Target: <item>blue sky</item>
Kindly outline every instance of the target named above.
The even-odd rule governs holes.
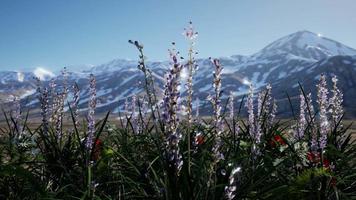
[[[238,54],[248,55],[256,52],[271,42],[285,35],[301,30],[309,30],[339,41],[356,49],[356,0],[202,0],[182,0],[178,1],[162,0],[24,0],[0,0],[0,70],[27,70],[39,67],[55,70],[68,66],[87,64],[95,65],[104,63],[116,58],[137,59],[137,51],[127,43],[128,39],[139,40],[144,43],[146,54],[150,60],[164,60],[168,58],[167,51],[172,41],[176,41],[179,49],[183,52],[187,48],[187,43],[181,33],[189,20],[192,20],[199,34],[197,46],[201,57],[216,56],[226,56]]]

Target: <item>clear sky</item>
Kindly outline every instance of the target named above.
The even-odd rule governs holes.
[[[239,54],[248,55],[256,52],[271,42],[285,35],[301,30],[310,30],[341,42],[356,49],[356,0],[178,0],[174,1],[168,0],[0,0],[0,70],[20,70],[41,67],[56,70],[64,66],[88,64],[95,65],[105,63],[116,58],[137,59],[136,50],[128,44],[127,39],[139,40],[144,44],[148,58],[152,60],[164,60],[168,58],[167,50],[170,46],[171,41],[176,41],[182,52],[188,45],[181,34],[188,21],[192,20],[199,34],[197,45],[201,57],[216,56],[227,56]]]

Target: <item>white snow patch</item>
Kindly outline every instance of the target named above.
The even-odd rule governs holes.
[[[36,77],[37,77],[41,80],[45,80],[47,78],[51,78],[55,76],[56,75],[52,72],[48,70],[41,67],[39,67],[35,69],[33,73],[34,73]]]
[[[17,79],[19,82],[23,82],[24,80],[24,73],[20,72],[17,72]]]
[[[278,79],[285,78],[287,74],[286,72],[280,72],[278,78]]]
[[[35,93],[37,91],[34,89],[30,89],[32,90],[26,90],[20,97],[20,99],[22,99]]]

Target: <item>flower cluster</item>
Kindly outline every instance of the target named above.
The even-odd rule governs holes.
[[[274,135],[272,139],[269,144],[270,144],[270,146],[274,148],[278,146],[284,146],[286,145],[286,141],[285,140],[280,134],[279,132],[278,134]]]
[[[275,99],[272,100],[272,86],[269,84],[267,84],[265,90],[263,90],[258,94],[257,115],[257,129],[261,128],[260,127],[260,124],[264,116],[265,117],[267,118],[267,123],[269,127],[273,124],[276,115],[277,109],[277,105]]]
[[[190,44],[188,54],[188,60],[185,66],[187,67],[188,73],[187,81],[185,87],[186,85],[187,93],[187,100],[186,104],[187,120],[189,124],[192,123],[193,118],[192,115],[193,87],[193,75],[197,68],[197,65],[194,56],[194,55],[198,53],[193,49],[197,35],[198,33],[194,31],[194,26],[193,28],[192,22],[190,22],[188,27],[183,30],[185,30],[184,34],[187,39],[189,40]]]
[[[229,178],[229,182],[228,186],[225,187],[225,194],[227,199],[229,200],[233,200],[235,198],[236,194],[237,186],[236,187],[237,181],[237,176],[241,169],[240,167],[237,167],[232,170],[230,175]]]
[[[294,134],[295,139],[300,140],[302,137],[303,139],[304,134],[307,124],[305,111],[307,110],[307,106],[305,97],[302,91],[300,91],[299,100],[300,98],[300,104],[299,108],[300,108],[299,116],[297,130],[295,132],[295,136]]]
[[[318,144],[317,137],[318,139],[317,130],[315,126],[315,113],[312,98],[311,93],[310,93],[306,96],[306,100],[309,114],[307,116],[307,120],[310,125],[311,138],[310,145],[310,150],[313,151],[317,151],[318,149]]]
[[[179,125],[179,119],[177,114],[178,112],[179,104],[178,106],[180,95],[179,89],[180,83],[180,74],[183,66],[178,62],[178,54],[175,49],[173,44],[173,48],[169,51],[172,62],[172,66],[166,76],[166,81],[164,89],[163,100],[163,110],[162,117],[165,122],[165,126],[167,147],[168,152],[167,153],[168,159],[178,172],[179,172],[183,164],[182,157],[179,151],[179,143],[181,139],[181,133],[177,130]]]
[[[48,95],[49,97],[49,92],[47,87],[41,88],[41,81],[38,77],[34,77],[34,78],[36,82],[37,89],[38,99],[40,103],[41,110],[42,124],[42,130],[44,135],[48,134],[48,122],[49,104],[49,100]]]
[[[145,63],[146,57],[144,56],[143,49],[143,45],[136,41],[129,40],[128,42],[131,44],[133,44],[138,50],[140,54],[139,56],[140,60],[139,59],[138,69],[144,73],[145,80],[145,84],[144,85],[148,99],[148,100],[150,107],[152,116],[154,119],[155,122],[156,118],[155,114],[158,110],[158,103],[155,91],[154,84],[154,79],[151,71],[147,68]]]
[[[328,170],[332,170],[334,169],[334,165],[331,163],[330,162],[325,156],[321,156],[320,152],[307,152],[307,156],[306,156],[308,161],[312,166],[316,166],[321,165],[321,161],[322,163],[322,167]]]
[[[213,152],[215,157],[215,161],[218,162],[223,159],[224,159],[224,155],[222,154],[221,150],[223,143],[221,136],[224,130],[224,126],[221,111],[222,111],[221,100],[222,93],[221,86],[222,79],[221,77],[223,68],[218,59],[211,59],[211,61],[215,69],[214,73],[213,74],[214,79],[213,80],[213,86],[215,93],[214,97],[209,95],[208,99],[209,99],[213,107],[214,115],[214,122],[216,130],[215,144],[213,148]]]
[[[64,112],[65,102],[67,98],[68,94],[68,90],[67,83],[68,74],[66,69],[65,67],[62,71],[62,91],[58,91],[57,88],[56,80],[52,78],[49,84],[49,91],[51,98],[51,107],[50,105],[51,115],[49,121],[55,124],[56,137],[59,139],[62,137],[62,127],[64,115]]]
[[[245,107],[247,108],[248,116],[248,121],[249,133],[251,138],[255,138],[255,123],[254,106],[254,89],[252,84],[250,84],[249,91]]]
[[[189,25],[186,29],[185,27],[184,30],[183,35],[189,40],[193,42],[196,38],[198,36],[198,32],[195,31],[193,25],[192,20],[191,22],[190,20]]]
[[[57,95],[56,88],[57,86],[56,81],[53,77],[53,79],[51,79],[49,85],[49,89],[51,104],[50,108],[51,112],[51,115],[49,121],[53,123],[55,122],[55,113],[57,110],[57,100],[56,102]]]
[[[247,108],[248,116],[248,122],[249,132],[250,136],[253,141],[252,152],[257,155],[259,152],[257,145],[261,143],[262,129],[262,125],[266,118],[266,125],[270,128],[274,122],[277,110],[277,105],[275,100],[272,101],[272,95],[271,97],[272,88],[270,84],[267,84],[265,89],[258,93],[257,102],[257,112],[256,117],[254,111],[254,89],[251,83],[247,99],[245,106]]]
[[[330,110],[332,117],[334,125],[338,123],[341,119],[344,113],[343,106],[342,108],[343,99],[343,95],[337,85],[338,80],[336,76],[335,75],[332,79],[333,87],[331,91],[332,92],[332,96],[330,100]]]
[[[88,120],[88,131],[86,139],[86,148],[89,150],[91,150],[93,145],[93,141],[95,132],[95,117],[96,99],[96,82],[95,78],[93,74],[90,74],[90,85],[89,90],[90,96],[89,105]]]
[[[325,148],[327,144],[327,134],[329,130],[329,123],[327,113],[327,109],[329,105],[328,98],[328,92],[326,80],[326,76],[325,75],[321,75],[319,82],[317,86],[317,95],[318,99],[317,102],[319,106],[319,120],[320,132],[319,143],[319,147],[321,150],[325,149]]]
[[[12,112],[11,114],[13,119],[14,125],[13,129],[15,130],[17,134],[16,133],[17,138],[18,138],[22,137],[23,131],[21,127],[22,121],[22,114],[20,98],[15,96],[13,99],[13,107]]]
[[[232,121],[234,117],[234,96],[232,91],[230,91],[229,100],[229,117]]]
[[[131,119],[132,125],[134,129],[134,130],[137,134],[139,130],[138,118],[137,113],[137,96],[134,94],[131,98]]]

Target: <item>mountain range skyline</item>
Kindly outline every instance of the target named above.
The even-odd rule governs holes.
[[[2,70],[0,67],[0,71],[4,71],[25,72],[33,72],[38,77],[45,77],[43,76],[54,77],[60,74],[63,69],[65,68],[70,71],[75,72],[89,72],[91,69],[100,67],[100,66],[117,61],[118,60],[123,62],[127,62],[132,64],[135,65],[138,60],[139,59],[132,59],[122,58],[118,56],[118,57],[103,63],[97,65],[91,64],[87,64],[73,65],[69,64],[58,69],[54,70],[49,67],[41,66],[31,68],[23,69],[25,70],[20,69],[16,69]],[[320,38],[333,41],[336,41],[325,36],[315,32],[313,32],[309,30],[300,30],[293,33],[280,37],[274,41],[269,43],[264,47],[255,52],[248,55],[235,54],[231,55],[213,55],[210,57],[214,57],[220,58],[238,56],[253,56],[259,52],[264,50],[268,50],[268,47],[275,43],[277,41],[287,37],[291,35],[296,35],[299,33],[309,33],[314,36]],[[168,56],[166,60],[153,60],[148,57],[148,61],[155,62],[163,62],[168,61]],[[341,44],[344,46],[351,49],[356,49],[346,44]],[[199,57],[199,55],[198,54],[197,59],[204,59],[207,57]],[[132,48],[131,47],[128,43],[128,48]],[[185,52],[184,48],[181,52]]]
[[[220,62],[223,67],[222,76],[222,99],[226,100],[231,91],[237,101],[241,101],[244,95],[248,93],[249,85],[252,84],[256,92],[261,91],[267,84],[271,84],[273,94],[278,104],[280,114],[291,117],[289,102],[286,96],[287,92],[293,102],[298,99],[299,91],[299,83],[303,84],[305,91],[313,91],[321,74],[325,74],[329,79],[335,75],[340,78],[339,85],[344,94],[344,102],[348,117],[356,117],[356,108],[352,100],[356,98],[356,83],[354,79],[356,75],[356,50],[339,42],[308,31],[299,31],[278,39],[274,41],[250,56],[234,55],[219,58]],[[89,91],[89,74],[94,74],[97,81],[97,112],[100,114],[110,109],[114,115],[122,111],[126,99],[136,95],[141,96],[145,94],[143,73],[137,68],[138,60],[131,60],[116,59],[75,73],[68,68],[68,77],[66,83],[70,85],[78,84],[81,90],[80,94],[81,100],[79,106],[82,111],[86,110],[90,96]],[[56,90],[60,91],[63,78],[62,74],[56,75],[44,69],[38,69],[31,72],[12,72],[0,71],[0,99],[2,103],[11,103],[14,97],[19,97],[24,105],[28,108],[35,108],[39,106],[36,92],[37,86],[34,76],[41,76],[43,87],[48,87],[51,79],[60,86]],[[198,98],[203,110],[207,112],[212,108],[205,100],[213,89],[212,83],[213,77],[213,67],[209,58],[196,59],[198,69],[193,79],[194,98]],[[170,61],[147,61],[146,65],[152,72],[157,85],[156,92],[158,96],[162,95],[165,75],[171,66]],[[186,93],[185,87],[180,88],[183,100]],[[183,85],[186,77],[182,75],[181,80]]]

